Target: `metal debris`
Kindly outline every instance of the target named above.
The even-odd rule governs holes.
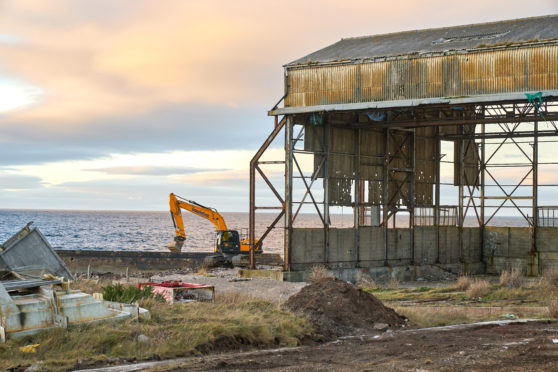
[[[16,276],[28,279],[41,279],[43,275],[48,274],[69,279],[73,279],[71,272],[46,239],[37,227],[31,227],[32,222],[29,222],[26,226],[15,234],[0,246],[2,250],[0,253],[0,270],[13,272]]]
[[[7,337],[21,337],[33,334],[45,329],[57,327],[67,327],[81,323],[105,320],[112,320],[149,315],[147,311],[134,305],[116,304],[100,300],[78,290],[69,290],[68,280],[73,278],[67,267],[37,228],[32,228],[30,223],[0,246],[0,269],[3,273],[0,278],[10,280],[0,280],[0,342],[5,342]],[[25,352],[34,352],[34,345],[30,345],[29,351],[21,350]]]
[[[215,295],[214,286],[179,282],[173,281],[164,281],[166,282],[157,283],[153,282],[139,283],[138,286],[141,290],[146,287],[152,287],[153,293],[156,294],[162,295],[167,303],[172,304],[179,302],[190,302],[194,301],[213,302],[215,301]]]

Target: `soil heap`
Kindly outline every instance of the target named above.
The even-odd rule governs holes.
[[[283,306],[296,313],[301,313],[309,318],[319,333],[327,337],[332,337],[357,333],[357,332],[366,333],[374,331],[374,325],[386,324],[391,328],[396,328],[405,324],[406,319],[398,314],[392,309],[384,306],[381,301],[372,295],[349,283],[335,278],[323,278],[303,288],[300,292],[288,299]]]

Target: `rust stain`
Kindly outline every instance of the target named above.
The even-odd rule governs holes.
[[[492,50],[442,56],[409,58],[378,62],[360,63],[347,62],[335,65],[294,67],[288,68],[287,82],[289,86],[289,94],[285,100],[285,106],[309,106],[331,104],[426,98],[464,96],[558,89],[558,44],[503,50]]]

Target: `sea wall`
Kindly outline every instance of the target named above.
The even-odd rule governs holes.
[[[80,250],[56,250],[57,254],[62,258],[73,273],[111,273],[122,274],[136,272],[144,272],[149,273],[174,270],[190,270],[199,268],[203,263],[204,258],[213,253],[189,252],[176,253],[166,252],[122,251]],[[255,255],[259,264],[274,265],[276,266],[284,264],[279,254],[264,254]]]

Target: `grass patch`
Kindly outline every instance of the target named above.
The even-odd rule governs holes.
[[[548,312],[550,317],[555,319],[558,318],[558,298],[554,296],[548,300],[547,305]]]
[[[384,301],[403,301],[440,300],[457,299],[461,297],[463,293],[458,293],[455,287],[438,288],[420,287],[418,288],[406,288],[394,290],[378,288],[366,289],[366,291],[373,293],[378,298]]]
[[[70,288],[82,291],[82,292],[91,294],[94,293],[103,293],[103,288],[109,285],[112,285],[112,280],[108,279],[86,279],[82,278],[77,280],[70,283]]]
[[[379,285],[370,276],[363,273],[364,272],[359,272],[357,275],[357,284],[361,289],[372,288],[379,288]]]
[[[494,284],[486,280],[468,277],[469,284],[466,290],[460,290],[458,283],[449,287],[435,288],[421,287],[392,290],[376,288],[366,290],[395,310],[400,314],[408,317],[413,324],[420,327],[428,327],[502,319],[511,319],[506,314],[511,314],[518,318],[545,318],[550,315],[558,318],[558,290],[547,286],[542,286],[536,281],[522,280],[523,286],[516,288]],[[556,315],[552,315],[554,309],[556,309]]]
[[[457,280],[457,288],[462,291],[466,291],[469,287],[471,285],[471,281],[469,277],[467,276],[460,276]]]
[[[516,307],[512,308],[484,307],[460,307],[456,306],[440,307],[435,307],[421,306],[417,307],[409,306],[395,306],[394,308],[398,313],[407,317],[415,325],[421,327],[431,327],[493,320],[510,319],[507,315],[508,313],[513,314],[514,318],[546,318],[548,315],[544,308],[537,309]]]
[[[411,323],[420,327],[431,327],[456,324],[467,323],[489,320],[494,320],[499,318],[498,315],[489,316],[477,314],[464,307],[458,307],[436,308],[429,309],[424,307],[417,308],[402,306],[393,307],[399,314],[407,317]]]
[[[391,290],[395,290],[399,288],[400,284],[400,281],[396,278],[392,278],[388,281],[387,286],[387,288]]]
[[[89,365],[94,365],[96,361],[105,361],[109,358],[146,359],[156,355],[162,358],[172,358],[206,353],[216,350],[227,350],[299,345],[303,338],[311,335],[312,329],[307,321],[290,313],[281,310],[277,305],[265,301],[239,298],[235,296],[218,297],[215,304],[207,303],[179,303],[171,306],[157,302],[150,298],[140,300],[141,304],[148,307],[151,312],[151,320],[129,320],[117,323],[110,322],[102,324],[77,326],[68,330],[56,329],[43,332],[37,335],[20,339],[9,339],[6,344],[0,344],[0,369],[4,370],[21,365],[28,365],[42,361],[43,370],[57,370],[74,369],[78,360],[88,360]],[[18,347],[39,343],[35,353],[23,353]],[[77,367],[85,368],[88,364]]]
[[[547,286],[550,287],[558,288],[558,268],[554,267],[553,267],[544,271],[541,278],[541,285]]]
[[[525,278],[520,268],[514,267],[511,271],[503,270],[500,276],[499,284],[508,288],[519,288],[525,284]]]
[[[491,287],[488,281],[486,280],[476,279],[471,282],[470,287],[466,290],[465,294],[468,299],[479,298],[481,298],[487,295],[490,291]]]
[[[536,287],[530,287],[510,288],[498,286],[494,286],[491,290],[483,299],[486,301],[511,300],[522,302],[540,302],[546,299],[548,294],[548,290],[544,288]]]
[[[332,278],[333,276],[329,274],[326,267],[322,265],[313,265],[310,271],[309,278],[309,282],[313,283],[325,278]]]
[[[451,286],[440,288],[430,288],[426,287],[412,288],[406,288],[395,290],[376,288],[366,290],[383,301],[394,303],[403,301],[430,302],[434,302],[439,301],[456,305],[471,304],[471,299],[475,303],[480,301],[484,303],[491,302],[494,306],[505,305],[511,302],[516,304],[531,303],[534,305],[546,306],[546,301],[551,293],[552,289],[538,285],[523,286],[518,288],[509,288],[498,285],[492,285],[482,279],[482,281],[488,284],[481,284],[484,288],[481,294],[475,293],[477,295],[471,297],[467,295],[467,291],[460,290],[455,286]],[[479,280],[472,280],[473,283]]]

